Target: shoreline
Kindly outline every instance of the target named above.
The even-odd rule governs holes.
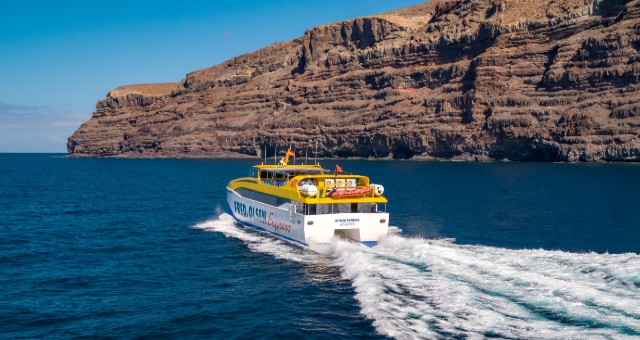
[[[425,162],[441,162],[464,163],[544,163],[567,164],[635,164],[640,165],[640,160],[618,161],[554,161],[521,160],[501,159],[494,159],[486,157],[462,157],[444,158],[419,156],[405,159],[397,159],[390,157],[381,157],[377,158],[371,157],[348,157],[344,158],[340,157],[318,157],[317,160],[322,161],[347,161],[354,160],[377,161]],[[107,159],[209,159],[213,160],[218,159],[232,160],[255,159],[260,161],[265,159],[260,157],[247,155],[243,155],[232,153],[224,153],[216,155],[186,155],[136,156],[122,155],[110,156],[67,154],[60,154],[63,158],[84,158]],[[268,161],[273,159],[273,156],[267,158]]]

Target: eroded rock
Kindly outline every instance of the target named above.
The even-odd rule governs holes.
[[[261,156],[266,145],[269,156],[293,143],[300,150],[318,143],[319,157],[424,158],[450,158],[470,160],[502,159],[544,161],[640,161],[640,1],[612,0],[603,1],[485,0],[435,0],[419,5],[377,15],[316,27],[299,39],[279,43],[190,74],[179,83],[126,86],[112,91],[96,105],[96,113],[69,138],[68,149],[71,156],[154,157],[224,157]]]

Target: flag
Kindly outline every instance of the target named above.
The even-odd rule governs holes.
[[[295,153],[293,151],[289,150],[288,149],[287,156],[292,157],[296,158],[295,157]]]
[[[343,171],[343,169],[338,165],[336,165],[335,170],[336,173],[342,173]]]

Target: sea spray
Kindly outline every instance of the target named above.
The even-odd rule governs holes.
[[[396,229],[375,248],[368,248],[361,245],[337,240],[321,251],[332,258],[304,250],[274,237],[237,226],[229,215],[222,214],[219,218],[199,224],[195,228],[219,232],[244,242],[251,251],[268,254],[277,258],[303,263],[320,263],[327,266],[336,266],[345,278],[352,282],[363,315],[370,319],[379,333],[396,338],[427,338],[457,336],[474,337],[494,336],[511,338],[628,337],[640,335],[640,256],[636,254],[573,253],[535,249],[516,250],[494,247],[457,245],[450,239],[433,240],[400,236],[400,229]]]
[[[195,228],[223,233],[227,237],[232,237],[243,241],[249,249],[256,252],[268,254],[280,259],[298,262],[310,262],[314,261],[314,255],[298,247],[294,246],[287,242],[277,238],[269,236],[260,232],[256,232],[246,228],[238,227],[233,219],[230,215],[223,213],[216,219],[210,220],[196,225]]]

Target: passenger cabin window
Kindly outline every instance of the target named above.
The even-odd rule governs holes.
[[[238,188],[236,191],[237,193],[246,198],[272,206],[279,206],[289,201],[289,200],[279,197],[273,196],[260,192],[249,189],[243,188]]]

